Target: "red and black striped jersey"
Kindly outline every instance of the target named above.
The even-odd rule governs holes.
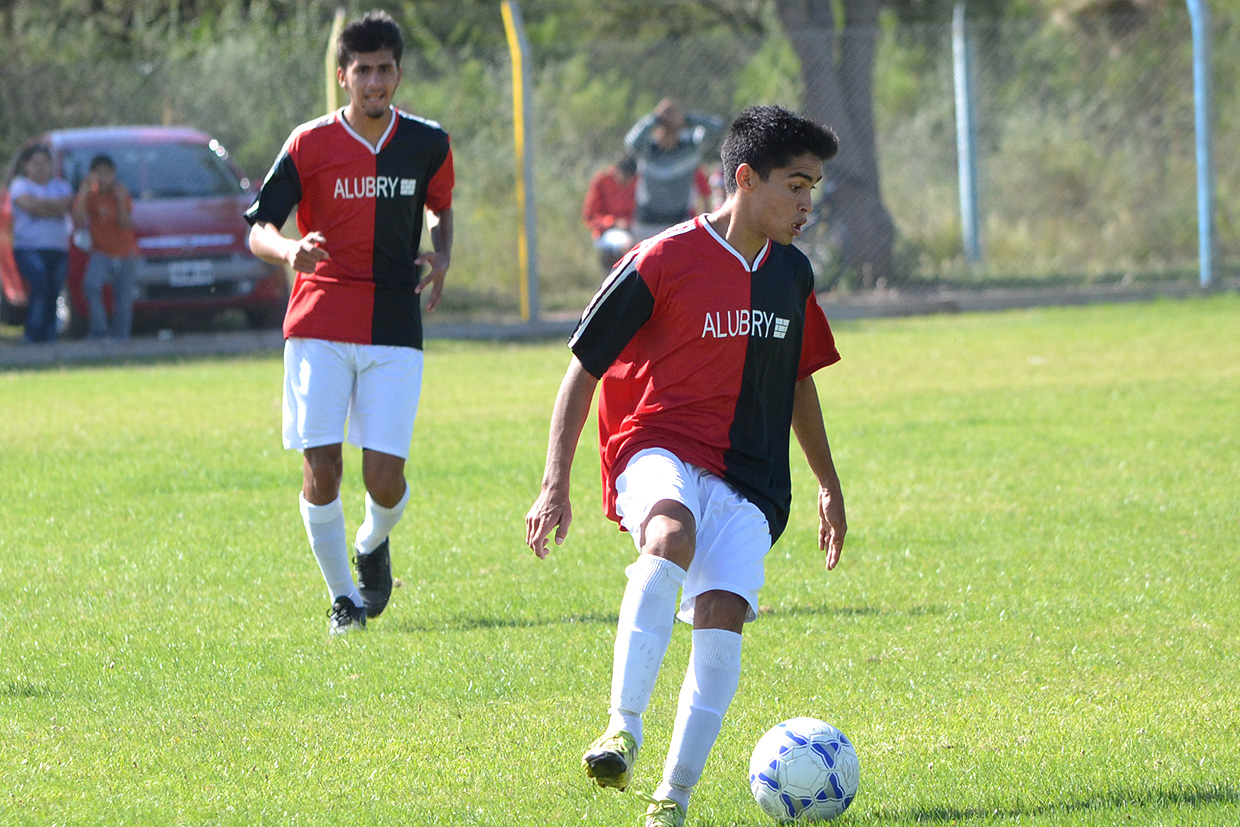
[[[768,242],[751,267],[700,215],[641,244],[620,261],[585,311],[568,344],[585,369],[599,380],[599,423],[605,512],[616,522],[615,482],[631,456],[643,449],[659,447],[724,478],[766,515],[774,542],[786,526],[791,499],[789,448],[795,383],[840,359],[829,324],[814,295],[811,263],[797,248]]]
[[[245,217],[252,224],[262,221],[281,227],[296,207],[298,233],[322,232],[329,257],[310,274],[297,273],[284,323],[284,336],[325,339],[350,343],[423,347],[420,297],[414,292],[421,275],[416,260],[423,230],[424,209],[439,213],[450,208],[455,175],[448,135],[438,124],[392,109],[394,117],[376,148],[349,127],[341,110],[297,127],[290,135]]]

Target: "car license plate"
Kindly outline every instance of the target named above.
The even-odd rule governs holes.
[[[169,284],[174,287],[188,287],[209,285],[213,283],[214,279],[212,262],[203,260],[177,261],[169,265]]]

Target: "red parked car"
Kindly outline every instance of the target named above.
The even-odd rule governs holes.
[[[77,189],[95,155],[108,154],[116,164],[118,178],[132,194],[139,258],[135,274],[134,323],[167,328],[183,320],[198,321],[227,310],[241,310],[252,327],[274,327],[281,323],[288,299],[288,280],[284,269],[259,260],[248,251],[248,226],[241,216],[254,197],[251,183],[230,159],[224,147],[204,132],[185,127],[130,126],[57,130],[44,135],[41,141],[51,147],[55,172]],[[10,202],[6,191],[0,209],[0,316],[7,324],[19,323],[23,318],[27,291],[13,263]],[[73,244],[70,249],[66,287],[61,306],[65,335],[75,337],[85,334],[87,307],[81,288],[88,254]]]

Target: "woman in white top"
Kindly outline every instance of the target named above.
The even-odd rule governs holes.
[[[26,314],[25,337],[28,342],[53,342],[57,336],[56,313],[57,299],[64,284],[72,225],[69,215],[74,194],[69,182],[53,176],[52,158],[48,146],[34,143],[20,153],[14,166],[15,173],[9,185],[13,219],[14,256],[19,272],[27,284],[29,293]]]

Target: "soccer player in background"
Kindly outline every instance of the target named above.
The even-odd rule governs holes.
[[[402,32],[384,12],[372,12],[344,27],[337,42],[338,81],[350,98],[343,108],[293,130],[248,212],[251,251],[268,262],[289,264],[297,273],[285,319],[284,447],[303,451],[303,484],[299,504],[307,535],[332,599],[328,631],[336,635],[360,627],[383,611],[392,590],[389,537],[410,498],[404,475],[421,387],[423,362],[420,294],[428,290],[427,312],[435,310],[450,262],[453,233],[451,202],[454,173],[448,134],[436,123],[398,111],[391,103],[401,78]],[[366,512],[354,539],[358,580],[354,584],[340,492],[346,422],[348,442],[361,447]],[[287,239],[279,231],[296,206],[299,239]],[[418,255],[424,212],[428,213],[432,250]]]
[[[662,779],[645,814],[647,827],[679,827],[740,680],[742,626],[755,618],[764,574],[764,557],[786,526],[791,498],[788,440],[793,430],[818,481],[819,545],[831,570],[839,560],[846,530],[844,505],[812,374],[839,359],[830,327],[814,295],[811,263],[791,243],[809,218],[812,188],[839,147],[834,132],[777,106],[747,108],[732,124],[721,150],[727,196],[722,206],[641,243],[620,262],[586,309],[569,342],[573,354],[553,407],[547,459],[540,494],[526,516],[526,542],[541,559],[547,555],[550,532],[562,544],[572,520],[569,486],[575,447],[598,387],[604,504],[607,515],[630,533],[640,554],[627,572],[615,643],[608,726],[582,757],[586,772],[599,786],[626,789],[642,742],[642,720],[677,617],[693,625],[692,647]]]

